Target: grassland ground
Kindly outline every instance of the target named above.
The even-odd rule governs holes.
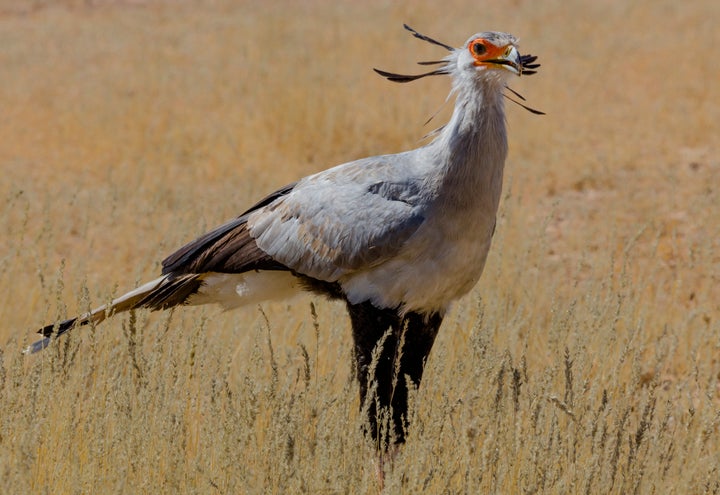
[[[442,78],[395,86],[373,74],[371,67],[412,72],[415,61],[436,59],[443,50],[410,38],[400,27],[403,22],[454,46],[479,30],[504,30],[520,36],[522,50],[538,55],[542,71],[511,85],[547,115],[538,118],[508,103],[510,150],[498,229],[482,280],[471,294],[456,304],[443,326],[415,401],[413,433],[387,476],[386,493],[716,493],[720,492],[720,154],[720,66],[711,59],[720,42],[718,2],[516,2],[479,5],[475,2],[272,2],[2,2],[0,8],[0,318],[0,493],[377,493],[369,446],[360,435],[357,392],[352,376],[349,324],[341,305],[308,296],[224,314],[211,308],[188,308],[163,314],[140,312],[76,332],[36,357],[19,354],[38,326],[98,305],[158,273],[160,259],[189,239],[234,216],[264,194],[309,173],[355,158],[410,149],[448,116],[448,81]],[[422,124],[442,106],[431,125]]]

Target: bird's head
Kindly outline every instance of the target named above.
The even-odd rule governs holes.
[[[474,35],[465,43],[464,48],[454,50],[453,54],[456,59],[456,70],[474,75],[489,71],[496,71],[503,76],[510,74],[521,75],[523,70],[522,60],[517,48],[517,41],[515,37],[509,34],[496,32],[487,32]]]
[[[435,75],[451,75],[457,82],[466,81],[496,81],[501,83],[501,88],[506,88],[522,99],[522,97],[506,86],[507,77],[511,75],[519,76],[535,74],[540,64],[535,63],[537,57],[532,55],[521,55],[518,50],[517,40],[513,35],[500,32],[485,32],[476,34],[470,37],[462,47],[456,48],[421,34],[404,24],[405,29],[409,31],[417,38],[442,47],[451,53],[441,60],[425,62],[419,62],[420,65],[441,65],[443,66],[430,72],[414,75],[403,75],[374,69],[377,73],[393,82],[410,82],[426,76]],[[510,100],[535,113],[543,113],[532,109],[514,100]]]

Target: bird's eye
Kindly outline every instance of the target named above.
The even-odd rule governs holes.
[[[474,55],[478,56],[483,55],[487,52],[487,48],[483,43],[479,41],[476,41],[471,44],[471,50]]]

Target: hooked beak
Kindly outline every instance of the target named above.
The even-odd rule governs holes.
[[[519,76],[523,73],[523,66],[522,59],[516,47],[512,45],[508,45],[500,56],[490,59],[485,60],[481,63],[484,65],[499,67],[507,70]]]

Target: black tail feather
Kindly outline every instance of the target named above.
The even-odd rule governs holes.
[[[197,293],[204,282],[195,274],[188,274],[167,281],[151,292],[137,303],[136,307],[147,308],[153,311],[167,309],[179,305],[185,304],[190,296]]]
[[[146,308],[152,311],[167,309],[178,305],[185,304],[192,295],[197,293],[204,282],[198,274],[186,274],[175,277],[169,275],[146,285],[119,298],[107,305],[101,307],[89,313],[57,323],[44,326],[37,331],[45,338],[32,344],[26,349],[26,353],[35,353],[47,347],[52,339],[61,336],[75,327],[86,325],[92,322],[99,323],[107,317],[117,313],[140,308]]]
[[[41,328],[37,333],[41,334],[45,337],[58,336],[63,334],[68,331],[76,325],[78,318],[76,317],[57,323],[48,325]],[[88,323],[88,321],[83,321],[78,324],[83,325]]]

